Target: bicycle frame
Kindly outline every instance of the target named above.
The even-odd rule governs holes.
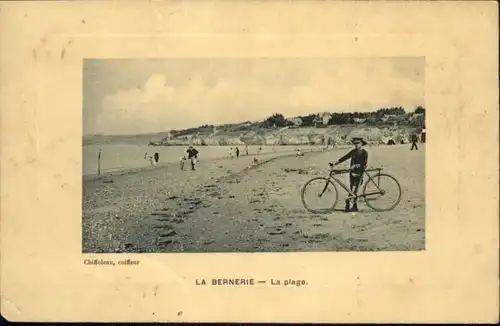
[[[375,168],[371,169],[366,169],[362,174],[366,174],[369,180],[366,182],[373,182],[378,190],[378,192],[367,193],[359,195],[354,194],[350,189],[350,188],[343,183],[340,179],[335,177],[335,175],[349,173],[349,169],[344,172],[336,173],[333,171],[330,172],[329,178],[335,181],[336,182],[349,194],[349,198],[353,198],[357,199],[357,198],[369,196],[369,195],[384,194],[384,191],[380,189],[378,185],[374,180],[374,179],[368,172],[374,171],[378,171],[379,174],[382,169],[383,168]]]

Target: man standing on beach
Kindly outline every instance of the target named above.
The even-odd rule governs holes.
[[[412,133],[411,137],[412,147],[411,145],[411,149],[412,151],[415,147],[415,149],[418,150],[417,141],[418,143],[418,135],[417,137],[416,133]]]
[[[355,148],[342,157],[336,162],[330,162],[330,166],[334,166],[339,164],[345,161],[350,158],[351,159],[350,166],[350,189],[353,194],[357,196],[357,192],[359,187],[363,181],[363,174],[367,166],[368,158],[368,153],[362,146],[366,145],[367,143],[363,138],[357,137],[352,139],[352,142]],[[346,201],[345,211],[358,211],[357,202],[357,198],[352,198],[352,208],[350,208],[350,203],[349,198]]]
[[[187,149],[188,158],[191,162],[191,168],[194,172],[195,169],[195,165],[197,160],[198,152],[193,146],[189,146],[188,151]]]
[[[237,146],[235,152],[236,150],[236,158],[240,158],[239,157],[240,152],[238,147]]]
[[[248,144],[245,145],[246,156],[248,156],[249,155]]]

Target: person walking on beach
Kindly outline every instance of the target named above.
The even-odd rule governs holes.
[[[418,135],[417,137],[416,133],[412,133],[411,138],[411,142],[412,144],[411,149],[412,151],[415,147],[415,149],[418,150],[417,141],[418,143]]]
[[[101,171],[101,162],[102,150],[100,147],[99,149],[97,163],[98,167],[96,168],[98,169],[97,174],[100,175]]]
[[[157,164],[159,161],[159,154],[160,153],[156,152],[154,154],[154,159]]]
[[[240,152],[238,147],[237,146],[235,150],[236,154],[236,157],[238,160]]]
[[[147,160],[149,162],[150,166],[154,166],[154,165],[153,157],[152,156],[148,156],[148,155],[147,151],[144,155],[144,160]]]
[[[347,160],[347,159],[351,159],[350,164],[350,173],[349,177],[350,181],[350,189],[353,194],[356,195],[359,187],[363,181],[363,174],[367,166],[368,160],[368,152],[362,147],[368,143],[364,139],[360,137],[352,138],[352,144],[356,147],[335,162],[330,162],[330,166],[334,166],[339,164]],[[346,201],[345,212],[354,211],[358,211],[357,202],[356,198],[352,198],[352,207],[350,207],[350,202],[349,197]]]
[[[191,170],[195,171],[195,166],[197,161],[198,155],[199,152],[192,146],[189,146],[188,151],[187,149],[188,158],[186,159],[190,160],[191,164]]]
[[[180,165],[181,171],[184,171],[185,161],[187,160],[186,157],[187,156],[182,156],[180,159]]]
[[[245,145],[245,151],[247,157],[249,154],[248,144]]]

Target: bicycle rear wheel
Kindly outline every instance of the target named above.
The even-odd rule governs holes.
[[[378,174],[366,181],[363,191],[363,196],[367,205],[375,211],[389,211],[395,208],[399,203],[401,199],[401,187],[398,181],[393,177],[387,174]]]
[[[333,182],[329,178],[321,177],[316,177],[307,182],[302,189],[301,194],[301,199],[304,206],[309,212],[319,214],[325,214],[333,211],[338,201],[338,193],[337,188]]]

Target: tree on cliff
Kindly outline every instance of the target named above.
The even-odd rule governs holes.
[[[311,114],[307,116],[302,116],[298,117],[302,120],[302,126],[304,126],[309,127],[314,125],[314,121],[316,117],[316,115],[315,114]]]
[[[333,113],[331,119],[330,119],[328,124],[331,125],[337,125],[350,124],[354,122],[354,117],[352,113]]]
[[[274,126],[279,127],[283,127],[287,125],[287,121],[283,114],[277,113],[276,113],[271,116],[267,118],[264,122],[264,124],[266,127],[270,127]]]
[[[419,114],[425,114],[425,108],[421,106],[417,106],[417,107],[414,112],[414,113]]]
[[[382,116],[387,115],[402,115],[406,114],[406,111],[401,107],[392,107],[390,108],[384,108],[377,110],[375,114],[378,115]]]

